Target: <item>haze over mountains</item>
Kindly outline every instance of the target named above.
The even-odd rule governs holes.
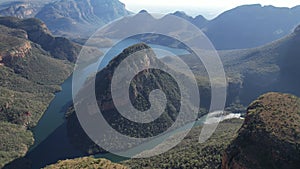
[[[285,168],[298,169],[300,162],[300,120],[300,100],[300,82],[299,78],[300,66],[300,6],[292,8],[279,8],[271,6],[245,5],[225,12],[213,20],[208,20],[201,16],[191,17],[180,11],[157,19],[144,11],[131,17],[125,17],[101,31],[111,39],[101,42],[102,47],[88,47],[88,53],[97,57],[103,54],[98,50],[108,46],[128,30],[134,31],[152,27],[158,30],[166,25],[174,27],[174,34],[187,33],[189,38],[200,38],[189,32],[184,32],[187,25],[172,25],[166,21],[168,16],[174,15],[185,19],[200,28],[210,39],[218,50],[219,55],[224,67],[228,84],[225,113],[245,113],[245,119],[233,119],[222,122],[212,137],[206,143],[199,143],[199,133],[205,121],[199,120],[190,133],[180,144],[164,154],[146,159],[133,159],[121,162],[124,166],[105,160],[88,157],[62,161],[48,168],[97,168],[101,167],[124,168],[214,168],[232,169]],[[71,103],[66,104],[54,113],[65,112],[60,119],[48,119],[50,124],[54,120],[62,121],[63,125],[48,131],[41,131],[50,134],[43,136],[43,146],[38,146],[37,155],[42,157],[32,159],[26,155],[36,136],[33,135],[31,129],[36,126],[56,93],[60,91],[60,85],[72,72],[82,46],[71,40],[83,42],[98,28],[118,18],[131,14],[119,0],[52,0],[38,1],[12,2],[6,1],[0,4],[0,15],[9,16],[0,18],[0,168],[29,168],[46,165],[59,159],[64,160],[70,157],[57,153],[55,149],[65,150],[62,144],[53,145],[53,143],[67,142],[73,148],[85,155],[103,153],[104,149],[94,143],[82,129]],[[88,103],[81,109],[90,111],[90,99],[95,93],[98,107],[102,110],[105,120],[116,130],[124,135],[138,138],[154,137],[171,127],[176,119],[182,103],[181,94],[188,95],[185,90],[179,89],[178,84],[169,74],[155,69],[149,69],[150,63],[161,65],[165,68],[177,58],[171,56],[157,57],[151,48],[152,42],[158,41],[167,47],[190,51],[181,43],[174,43],[173,39],[157,36],[151,39],[151,33],[143,36],[133,36],[132,38],[143,39],[142,43],[135,41],[133,46],[126,46],[107,60],[108,64],[101,70],[91,75],[96,77],[94,93],[84,92],[92,86],[90,79],[86,80],[87,87],[79,92],[83,96],[79,103]],[[129,89],[130,99],[119,99],[121,106],[132,103],[137,110],[146,111],[151,107],[150,92],[156,89],[164,91],[168,100],[164,112],[155,121],[148,123],[136,123],[122,116],[118,110],[111,91],[112,79],[117,68],[127,57],[141,49],[149,51],[141,55],[135,54],[142,60],[127,65],[122,72],[139,69],[139,65],[148,68],[138,73],[130,83]],[[208,112],[211,101],[211,87],[204,65],[200,64],[194,54],[179,54],[180,59],[185,62],[194,74],[201,96],[199,118]],[[123,149],[123,145],[112,145],[114,138],[108,131],[104,131],[104,143],[119,151]],[[176,64],[176,73],[187,83],[190,79],[182,65]],[[185,106],[192,107],[199,104],[197,99],[197,103],[189,102]],[[54,135],[62,131],[66,135],[62,138]],[[146,20],[147,24],[139,25],[137,20]],[[40,153],[46,146],[50,152]],[[274,93],[275,92],[293,93],[293,95]],[[96,58],[88,58],[87,64]],[[41,163],[32,166],[37,160]],[[136,145],[128,142],[130,147]],[[116,28],[122,30],[115,33]],[[163,101],[156,99],[154,103]],[[171,138],[170,143],[176,140]],[[49,158],[49,154],[55,158]]]
[[[299,16],[300,12],[300,7],[288,8],[281,8],[272,6],[250,5],[244,5],[225,12],[212,20],[208,20],[200,15],[194,18],[187,15],[183,12],[176,12],[172,14],[183,18],[191,22],[201,29],[209,38],[218,50],[248,48],[257,47],[285,36],[292,32],[293,30],[300,22]],[[9,16],[15,16],[21,18],[37,17],[47,24],[52,33],[56,35],[62,35],[68,37],[86,38],[99,28],[104,25],[118,18],[132,14],[124,8],[126,6],[117,0],[60,0],[49,0],[47,1],[35,1],[4,3],[0,5],[0,15]]]
[[[300,97],[300,91],[298,87],[300,83],[297,77],[298,76],[300,60],[299,57],[300,32],[298,27],[289,35],[281,39],[257,48],[238,50],[218,51],[224,67],[229,84],[228,89],[228,101],[234,98],[244,105],[250,104],[252,100],[258,97],[258,96],[267,92],[275,91],[279,92],[292,93]],[[191,67],[197,72],[201,72],[204,70],[203,65],[194,64],[197,62],[184,54],[181,58]]]
[[[193,18],[189,17],[183,13],[178,12],[173,14],[175,15],[187,19],[204,31],[204,32],[212,42],[218,50],[231,49],[236,49],[257,47],[273,41],[280,38],[285,36],[292,32],[296,26],[300,23],[299,17],[300,13],[300,8],[299,6],[292,8],[279,8],[272,6],[250,5],[244,5],[225,12],[220,15],[214,19],[209,21],[204,19],[200,16]]]
[[[8,3],[4,3],[0,8],[0,15],[9,16],[15,16],[20,18],[24,18],[35,17],[40,19],[47,24],[50,29],[53,33],[57,35],[76,36],[85,35],[89,35],[98,28],[109,22],[121,17],[131,13],[125,9],[125,5],[117,0],[49,0],[47,1],[23,1]]]

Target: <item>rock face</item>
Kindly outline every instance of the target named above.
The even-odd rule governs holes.
[[[125,16],[130,14],[130,12],[126,10],[124,4],[117,0],[49,0],[23,1],[22,0],[17,2],[1,3],[0,1],[0,16],[12,16],[17,17],[22,19],[31,18],[35,17],[40,19],[47,24],[53,34],[60,36],[66,36],[74,38],[77,37],[87,37],[96,30],[103,25],[112,21],[120,17]]]
[[[16,29],[11,29],[7,27],[0,25],[0,38],[2,42],[1,41],[0,48],[0,63],[2,66],[5,65],[9,66],[10,62],[15,59],[18,58],[23,58],[31,51],[32,47],[30,42],[28,39],[27,33],[24,31]]]
[[[300,165],[300,99],[292,95],[275,93],[269,93],[262,96],[257,100],[255,101],[249,106],[246,118],[237,138],[229,146],[224,153],[222,163],[222,169],[266,169],[270,168],[285,169],[287,168],[292,169],[297,169]]]
[[[1,6],[0,15],[5,16],[12,16],[20,18],[29,18],[33,17],[37,14],[44,4],[48,2],[50,0],[47,0],[43,1],[13,1],[5,4]]]
[[[75,62],[78,54],[80,51],[81,47],[65,38],[61,37],[53,37],[46,25],[41,21],[37,19],[24,19],[24,20],[13,17],[0,17],[0,24],[10,28],[17,29],[25,31],[28,36],[28,39],[33,42],[38,44],[46,51],[50,52],[53,57],[59,59],[67,60],[71,62]]]
[[[23,42],[25,43],[20,44],[20,45],[13,48],[5,54],[4,55],[3,59],[4,61],[7,56],[7,58],[10,57],[17,57],[24,58],[28,53],[31,50],[32,46],[31,48],[31,43],[28,41]]]
[[[38,18],[44,21],[54,33],[59,34],[65,34],[76,33],[73,35],[83,34],[90,34],[98,28],[109,22],[122,16],[128,15],[130,13],[125,9],[125,5],[117,0],[61,0],[45,5],[36,16]]]

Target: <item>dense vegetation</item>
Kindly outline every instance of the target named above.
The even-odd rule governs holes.
[[[282,39],[258,48],[240,50],[222,51],[218,51],[223,64],[227,77],[228,87],[227,106],[233,103],[246,106],[259,96],[265,93],[274,91],[292,93],[300,97],[300,92],[299,88],[300,82],[298,76],[300,60],[298,56],[300,52],[299,48],[300,40],[300,35],[299,30],[295,29],[293,33]],[[203,72],[205,71],[205,67],[197,62],[193,56],[185,55],[180,57],[191,67],[193,72],[198,75],[203,76]],[[172,58],[165,59],[166,62],[172,62]],[[177,65],[177,69],[181,69],[181,65]]]
[[[32,133],[19,125],[14,124],[7,122],[5,122],[1,120],[0,123],[0,136],[1,140],[0,145],[0,167],[2,168],[4,164],[5,164],[18,157],[25,155],[28,149],[29,145],[33,144],[33,137]]]
[[[85,158],[81,158],[69,160],[60,161],[56,164],[51,165],[44,168],[45,169],[70,169],[68,168],[77,169],[127,169],[127,167],[123,166],[122,165],[113,163],[108,160],[104,159],[97,159],[90,157],[83,157]]]
[[[0,24],[8,27],[16,29],[20,29],[26,32],[28,36],[29,40],[40,45],[44,50],[50,52],[50,53],[52,57],[64,60],[68,60],[71,62],[75,62],[77,56],[80,51],[81,47],[65,38],[59,37],[53,37],[48,29],[45,24],[41,21],[35,18],[25,19],[24,20],[12,17],[0,17]]]
[[[260,168],[269,169],[274,168],[283,169],[287,168],[291,169],[295,169],[299,168],[300,162],[300,118],[300,99],[293,95],[276,93],[268,93],[260,97],[251,104],[248,109],[245,121],[242,127],[239,131],[239,135],[230,145],[226,150],[224,155],[222,169],[228,169],[230,168],[235,169],[239,168],[256,169]]]
[[[52,36],[45,24],[37,19],[27,19],[23,20],[10,17],[0,17],[0,24],[0,168],[14,159],[21,157],[27,152],[29,146],[33,144],[33,136],[29,129],[35,126],[57,91],[61,90],[59,86],[70,74],[72,66],[68,61],[75,62],[79,51],[81,47],[66,39]],[[243,120],[236,119],[223,122],[209,141],[202,144],[198,143],[198,137],[201,127],[195,127],[182,143],[170,151],[158,156],[147,159],[134,159],[121,163],[132,168],[221,168],[223,150],[227,149],[223,159],[223,169],[235,167],[258,168],[296,168],[300,165],[299,160],[299,119],[299,99],[290,95],[281,95],[272,93],[262,96],[250,105],[243,128],[239,130]],[[251,49],[219,52],[227,74],[228,82],[228,89],[227,110],[239,112],[244,110],[244,106],[263,93],[271,91],[289,92],[300,96],[298,73],[300,62],[299,56],[300,32],[300,26],[292,34],[280,40],[262,47]],[[151,106],[148,99],[150,91],[157,89],[161,89],[166,93],[168,101],[166,109],[162,116],[152,123],[144,125],[131,122],[118,114],[112,100],[110,90],[110,83],[114,70],[123,59],[136,50],[149,48],[140,44],[126,50],[109,63],[107,67],[96,75],[96,94],[99,106],[104,116],[113,128],[126,135],[137,137],[145,137],[154,136],[168,128],[175,121],[180,105],[180,92],[172,77],[157,70],[151,70],[143,71],[134,78],[130,86],[131,100],[136,108],[143,111]],[[248,29],[255,29],[260,26],[261,33],[254,34],[251,30],[250,35],[240,36],[236,30],[237,26],[230,23],[232,17],[234,22],[239,22],[241,16],[248,15],[253,13],[261,15],[262,9],[276,12],[273,7],[263,7],[255,5],[250,7],[250,12],[242,7],[237,8],[222,15],[210,22],[200,17],[194,19],[188,17],[181,13],[174,13],[204,27],[218,48],[230,48],[255,46],[277,38],[290,31],[291,25],[282,22],[283,28],[275,26],[270,29],[265,25],[266,21],[275,21],[267,17],[262,19],[263,24],[256,24],[256,15],[245,23],[241,25]],[[108,11],[101,11],[85,18],[72,18],[78,14],[89,13],[90,7],[80,8],[81,12],[75,11],[72,5],[76,1],[67,1],[61,0],[46,6],[37,14],[51,24],[52,30],[59,34],[66,33],[63,31],[79,31],[81,25],[73,30],[72,23],[94,23],[98,26],[120,16],[129,14],[118,1],[111,1],[114,7]],[[91,154],[105,152],[87,137],[79,123],[73,108],[70,108],[67,115],[69,136],[73,144],[81,150]],[[86,158],[62,161],[47,168],[117,168],[122,166],[113,164],[103,159]],[[209,107],[210,86],[204,67],[187,55],[181,57],[192,69],[196,76],[201,94],[205,96],[204,108]],[[279,9],[289,17],[299,15],[299,7],[291,9]],[[242,44],[242,40],[252,38],[265,40]],[[103,12],[116,12],[109,16],[99,19]],[[145,59],[142,63],[153,62],[160,62],[150,57]],[[221,28],[225,34],[216,34]],[[97,2],[92,0],[95,6],[101,6]],[[172,62],[172,58],[168,57],[164,60]],[[185,72],[181,72],[183,78],[187,78]],[[58,8],[67,9],[57,12]],[[297,22],[298,18],[293,20],[292,24]],[[82,1],[85,6],[89,1]],[[128,69],[137,67],[132,65]],[[274,17],[271,11],[270,16]],[[239,133],[236,139],[238,129]]]
[[[199,143],[199,135],[201,130],[201,126],[192,128],[192,130],[181,143],[174,148],[167,152],[163,154],[153,157],[145,159],[132,159],[127,161],[121,163],[134,169],[144,168],[149,169],[158,169],[163,168],[167,169],[196,168],[210,169],[217,168],[221,167],[222,158],[222,154],[225,149],[228,145],[236,136],[237,132],[242,124],[243,121],[239,119],[232,119],[220,123],[217,129],[211,138],[204,143],[203,144]]]
[[[0,71],[0,126],[1,133],[0,156],[0,167],[13,160],[24,155],[28,151],[29,146],[33,144],[33,135],[28,129],[36,125],[38,121],[54,96],[54,93],[60,90],[60,85],[70,74],[73,66],[67,61],[53,59],[51,55],[50,55],[39,46],[28,39],[28,35],[25,30],[19,29],[12,29],[1,25],[0,30],[1,34],[0,53],[1,60]]]
[[[168,129],[175,121],[180,108],[180,99],[181,95],[180,90],[186,93],[185,89],[179,89],[179,87],[175,80],[168,74],[156,69],[149,69],[141,72],[137,75],[134,78],[130,83],[130,99],[136,109],[143,111],[150,109],[149,93],[157,88],[165,92],[167,101],[166,107],[161,116],[152,122],[143,124],[133,122],[123,117],[116,108],[112,99],[110,88],[111,86],[111,79],[114,72],[118,66],[126,57],[135,52],[145,49],[150,49],[145,56],[138,56],[142,58],[139,64],[156,64],[163,64],[154,55],[153,51],[145,44],[137,44],[126,49],[119,55],[114,58],[108,65],[108,66],[99,72],[96,77],[95,90],[99,108],[100,108],[103,115],[106,120],[113,128],[119,132],[132,137],[146,138],[158,135]],[[77,117],[74,112],[70,112],[68,119],[68,125],[69,135],[73,143],[77,146],[89,153],[96,153],[101,150],[87,137],[78,123]],[[88,102],[90,98],[90,94],[83,89],[79,94],[84,102]],[[127,69],[135,69],[139,66],[129,63]],[[183,79],[189,80],[189,78],[175,71]],[[188,103],[183,106],[187,106],[186,110],[190,110],[191,103]],[[123,102],[123,106],[127,104],[132,104],[129,102]],[[125,131],[124,126],[128,126]],[[88,84],[85,88],[89,88]]]

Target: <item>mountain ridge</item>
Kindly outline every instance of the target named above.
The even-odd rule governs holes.
[[[41,21],[37,19],[32,18],[30,19],[24,19],[24,20],[13,17],[0,17],[0,24],[11,28],[20,29],[26,31],[29,39],[35,43],[39,44],[45,50],[51,53],[51,54],[54,58],[63,59],[69,60],[71,62],[75,62],[78,54],[79,54],[81,47],[65,38],[59,37],[53,37],[51,33],[47,27],[46,24]]]

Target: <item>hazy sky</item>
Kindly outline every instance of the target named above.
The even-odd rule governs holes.
[[[300,4],[300,0],[119,0],[126,4],[126,8],[134,12],[139,12],[140,10],[145,9],[149,12],[156,13],[170,13],[176,11],[184,11],[190,15],[195,16],[200,14],[210,19],[214,17],[222,12],[233,8],[240,5],[249,4],[254,4],[271,5],[279,7],[293,7]]]

